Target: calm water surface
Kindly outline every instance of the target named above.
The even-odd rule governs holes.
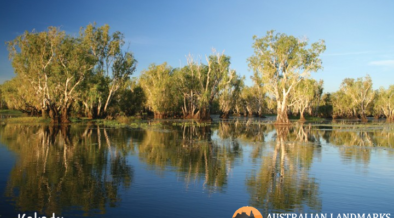
[[[218,121],[209,126],[202,126],[188,122],[171,121],[140,128],[120,127],[112,128],[94,124],[73,124],[69,126],[32,125],[7,124],[0,126],[0,217],[17,217],[19,213],[29,213],[36,212],[40,215],[49,215],[53,213],[65,217],[231,217],[237,208],[248,205],[256,207],[266,217],[267,213],[278,212],[366,213],[394,213],[394,124],[371,122],[367,124],[343,123],[302,124],[295,123],[290,127],[276,127],[263,120],[249,119]]]

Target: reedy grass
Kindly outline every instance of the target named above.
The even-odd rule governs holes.
[[[28,123],[50,123],[51,121],[51,119],[50,118],[34,117],[11,117],[13,118],[8,118],[3,121],[6,123],[19,123],[23,124]]]
[[[0,112],[0,114],[5,115],[23,115],[23,112],[16,110],[5,109],[1,109]]]

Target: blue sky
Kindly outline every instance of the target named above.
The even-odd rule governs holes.
[[[98,25],[109,24],[112,31],[121,31],[125,36],[128,45],[138,61],[136,76],[151,63],[159,64],[166,61],[173,67],[186,65],[186,55],[191,54],[198,58],[210,54],[212,48],[231,56],[232,66],[240,75],[246,75],[249,85],[252,73],[248,68],[246,59],[252,55],[252,35],[264,36],[269,29],[299,37],[307,37],[311,43],[323,38],[326,42],[327,49],[321,57],[324,69],[311,75],[316,79],[323,79],[326,93],[336,91],[344,77],[362,77],[369,74],[372,78],[376,89],[382,86],[387,87],[394,82],[394,1],[304,1],[223,0],[199,1],[170,0],[142,1],[95,1],[91,0],[75,1],[26,1],[10,0],[0,2],[0,83],[14,76],[5,42],[13,39],[27,30],[44,31],[49,26],[56,26],[70,34],[78,34],[79,28],[95,21]]]

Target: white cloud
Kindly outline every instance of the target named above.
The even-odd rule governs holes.
[[[369,62],[369,65],[376,66],[390,67],[394,67],[394,60],[383,60],[379,61],[375,61]]]

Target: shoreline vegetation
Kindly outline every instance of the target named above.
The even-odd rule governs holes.
[[[11,62],[16,76],[0,85],[0,108],[2,117],[10,117],[7,122],[69,123],[91,121],[109,123],[116,125],[124,124],[137,126],[154,123],[150,119],[191,119],[201,122],[212,122],[211,115],[218,114],[220,118],[227,119],[231,116],[258,117],[276,116],[275,125],[290,125],[294,119],[304,122],[321,121],[325,119],[360,119],[364,122],[368,121],[367,117],[384,118],[388,121],[394,121],[394,84],[387,89],[372,90],[372,78],[368,74],[363,78],[347,78],[342,81],[339,91],[332,93],[324,93],[322,80],[317,81],[309,76],[324,67],[320,56],[326,49],[324,39],[309,44],[307,40],[269,30],[264,37],[253,36],[253,54],[246,60],[253,73],[252,79],[253,84],[249,86],[245,84],[245,78],[231,68],[231,57],[213,49],[211,54],[200,60],[189,54],[186,59],[187,65],[175,68],[165,62],[161,64],[152,64],[146,69],[142,70],[139,78],[131,77],[136,70],[137,60],[131,51],[124,50],[125,38],[121,32],[117,31],[111,33],[108,25],[100,26],[90,24],[80,30],[79,36],[69,35],[55,27],[49,27],[47,31],[37,32],[26,32],[7,43]],[[29,117],[21,116],[27,113]]]
[[[209,126],[221,121],[228,122],[243,121],[250,124],[256,124],[269,125],[276,124],[275,119],[276,115],[274,114],[264,115],[264,118],[243,116],[232,116],[227,119],[220,118],[220,115],[212,115],[214,118],[213,122],[203,122],[193,119],[174,118],[160,119],[155,119],[152,115],[151,117],[131,116],[117,116],[111,119],[102,118],[94,119],[86,117],[70,117],[70,121],[66,124],[93,124],[102,125],[110,127],[127,127],[136,128],[159,127],[163,125],[171,125],[175,126],[180,125],[184,125]],[[330,118],[325,118],[306,116],[302,122],[299,116],[289,116],[290,125],[302,125],[325,126],[330,127],[334,126],[351,127],[372,127],[383,123],[368,123],[360,119],[341,119],[337,120]],[[54,124],[50,118],[45,118],[37,116],[30,116],[19,111],[13,110],[0,110],[1,125],[10,124]],[[372,120],[377,121],[377,119],[370,117]],[[268,117],[272,117],[272,119],[263,119]]]

